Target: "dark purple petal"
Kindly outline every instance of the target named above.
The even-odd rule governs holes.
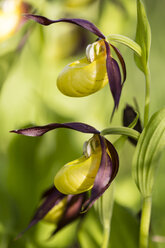
[[[45,17],[38,15],[26,14],[28,15],[25,15],[26,18],[31,19],[43,25],[47,25],[46,26],[51,24],[61,22],[65,22],[75,24],[86,29],[87,30],[93,33],[99,37],[105,39],[105,37],[101,32],[94,24],[89,21],[82,19],[67,18],[63,18],[56,20],[51,20]]]
[[[9,131],[11,132],[24,135],[27,136],[41,136],[47,132],[58,128],[66,128],[75,130],[80,132],[85,133],[99,134],[100,132],[93,127],[84,123],[76,122],[72,122],[70,123],[54,123],[43,126],[36,126],[34,127]]]
[[[120,61],[123,72],[123,80],[122,84],[125,82],[126,78],[126,67],[125,62],[122,55],[121,54],[118,48],[117,48],[111,44],[110,45],[114,50],[116,54],[118,57],[118,58]]]
[[[105,42],[107,58],[106,59],[106,64],[107,72],[109,83],[110,88],[112,93],[112,95],[114,99],[114,109],[112,115],[112,117],[115,110],[118,106],[120,98],[122,86],[121,82],[121,78],[120,69],[117,62],[111,57],[110,52],[110,48],[108,42],[104,41]]]
[[[75,220],[80,217],[82,217],[85,215],[80,213],[81,211],[82,206],[85,201],[87,197],[87,193],[86,192],[81,194],[75,195],[68,195],[68,201],[65,212],[64,212],[63,216],[60,220],[57,225],[57,227],[53,233],[52,232],[52,236],[62,229],[64,227],[69,224]]]
[[[82,210],[83,212],[88,210],[94,203],[105,191],[109,186],[112,181],[116,175],[118,170],[119,163],[118,159],[118,155],[115,149],[112,144],[108,141],[108,144],[107,142],[104,138],[100,136],[100,142],[102,149],[102,155],[99,169],[94,182],[94,185],[91,191],[91,195],[89,199],[87,200],[83,206]],[[111,155],[109,156],[106,150],[106,142]]]
[[[105,139],[107,146],[107,147],[109,151],[110,157],[111,155],[112,165],[112,170],[111,181],[116,177],[119,167],[119,159],[118,154],[114,146],[106,139]]]
[[[43,219],[46,214],[56,205],[65,197],[67,196],[65,195],[60,192],[54,187],[55,188],[51,188],[49,193],[49,195],[47,190],[46,194],[45,199],[41,205],[37,210],[34,216],[26,229],[17,236],[16,239],[20,238],[24,233],[25,232],[34,225],[38,223],[41,219]]]
[[[137,116],[137,112],[129,105],[127,104],[124,110],[123,115],[123,125],[127,127],[131,124],[136,117]],[[136,124],[133,129],[141,133],[142,131],[142,125],[139,117],[138,120]],[[136,146],[137,142],[138,141],[132,138],[128,137],[129,141],[134,145]]]
[[[54,194],[55,189],[56,189],[54,185],[51,186],[51,187],[42,193],[41,198],[42,199],[43,199],[50,195]]]

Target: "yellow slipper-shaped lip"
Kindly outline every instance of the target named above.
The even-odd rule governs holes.
[[[99,90],[105,86],[108,82],[107,72],[106,71],[106,57],[105,46],[103,40],[100,40],[88,46],[86,50],[86,57],[83,58],[65,66],[65,67],[59,75],[57,79],[57,86],[60,91],[64,94],[68,96],[75,97],[81,97],[89,95]]]
[[[96,175],[98,171],[101,159],[101,149],[99,141],[98,135],[94,135],[93,138],[88,141],[86,146],[87,150],[86,154],[79,158],[69,163],[62,167],[60,171],[55,175],[54,182],[55,186],[61,193],[66,194],[77,194],[90,190],[93,186]]]

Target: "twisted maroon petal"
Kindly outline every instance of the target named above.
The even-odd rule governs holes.
[[[112,172],[111,181],[116,177],[119,167],[119,159],[118,154],[115,148],[112,144],[113,143],[109,142],[106,138],[105,140],[107,147],[108,150],[111,157],[112,163]]]
[[[78,122],[73,122],[69,123],[54,123],[43,126],[36,126],[34,127],[10,131],[10,132],[20,134],[27,136],[33,136],[33,137],[37,136],[41,136],[47,132],[58,128],[66,128],[75,130],[80,132],[85,133],[99,134],[100,132],[93,127],[87,124]]]
[[[71,18],[61,18],[57,20],[52,20],[47,18],[43,16],[38,15],[26,14],[25,17],[29,19],[31,19],[41,24],[42,25],[46,25],[46,26],[54,23],[63,22],[71,23],[79,26],[82,27],[98,36],[99,37],[105,39],[105,37],[101,32],[94,24],[89,21],[83,19]]]
[[[114,109],[112,115],[113,116],[115,110],[118,106],[120,98],[122,86],[121,82],[121,78],[120,69],[117,62],[111,56],[110,52],[110,48],[108,42],[104,41],[105,42],[107,58],[106,56],[106,64],[107,72],[109,83],[110,89],[112,93],[112,95],[114,99]]]
[[[119,49],[114,46],[111,44],[110,45],[114,50],[116,54],[118,57],[118,58],[120,61],[123,72],[123,80],[122,85],[125,81],[126,79],[126,67],[125,62],[122,55],[119,50]]]
[[[87,197],[87,193],[86,192],[81,194],[75,195],[67,195],[67,196],[59,192],[55,187],[56,186],[53,186],[44,192],[42,196],[43,202],[37,210],[34,216],[26,229],[17,236],[16,239],[20,238],[24,233],[25,232],[34,225],[38,223],[41,219],[43,219],[46,214],[56,205],[65,197],[67,197],[67,204],[66,204],[64,212],[61,218],[57,224],[56,230],[52,233],[51,237],[52,236],[62,229],[64,227],[72,222],[76,219],[80,217],[80,216],[83,217],[83,214],[80,213],[81,209],[82,206]]]
[[[94,185],[91,191],[91,195],[90,197],[85,203],[82,208],[82,210],[83,212],[89,210],[87,209],[91,208],[94,203],[105,191],[109,186],[112,181],[115,177],[117,173],[119,165],[118,155],[117,152],[111,143],[102,137],[100,135],[100,142],[102,149],[102,155],[99,169],[94,182]],[[107,144],[110,155],[110,157],[106,150],[106,144]]]
[[[56,228],[54,232],[53,232],[51,236],[53,236],[54,235],[64,227],[72,222],[78,218],[84,216],[84,214],[81,214],[81,210],[82,206],[85,201],[87,197],[87,193],[86,192],[81,194],[75,195],[68,195],[68,201],[65,212],[64,213],[62,217],[58,223]]]
[[[20,233],[16,238],[17,239],[21,237],[26,231],[34,225],[38,223],[41,219],[43,219],[46,214],[56,205],[63,199],[66,195],[65,195],[60,192],[54,187],[53,187],[48,191],[46,192],[44,196],[44,200],[42,204],[40,206],[36,211],[31,221],[25,230]]]

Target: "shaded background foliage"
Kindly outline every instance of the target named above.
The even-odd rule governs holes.
[[[31,22],[26,25],[30,31],[26,42],[21,51],[16,51],[20,38],[24,32],[24,27],[11,38],[0,43],[0,138],[0,247],[5,248],[10,247],[14,248],[59,247],[76,247],[76,239],[75,234],[78,222],[67,227],[56,235],[52,240],[46,240],[54,226],[42,222],[27,232],[20,240],[13,241],[17,234],[26,227],[38,204],[42,192],[53,183],[54,176],[60,167],[79,156],[82,152],[82,144],[90,136],[69,130],[59,130],[38,138],[33,138],[18,136],[9,133],[10,130],[36,124],[43,125],[52,122],[59,122],[82,121],[101,129],[109,125],[109,120],[113,105],[113,100],[109,93],[108,85],[100,91],[90,96],[82,98],[70,98],[61,94],[56,87],[56,78],[61,70],[67,63],[71,62],[84,55],[86,45],[94,41],[96,37],[75,26],[61,23],[47,27],[43,27]],[[84,0],[79,1],[73,0],[54,0],[36,1],[30,0],[34,7],[40,13],[50,18],[71,17],[85,18],[95,23],[105,34],[118,33],[134,38],[136,26],[136,1],[128,0]],[[111,242],[112,248],[137,247],[138,225],[138,213],[140,209],[140,196],[131,177],[131,165],[134,148],[128,141],[120,152],[120,170],[116,179],[115,192],[116,203],[112,220],[112,229]],[[146,0],[145,4],[152,30],[152,42],[150,62],[151,68],[151,107],[150,114],[156,111],[164,106],[164,57],[165,51],[164,40],[165,36],[164,29],[165,18],[164,13],[165,1]],[[115,114],[112,125],[121,125],[122,113],[126,103],[133,104],[133,97],[136,97],[140,110],[143,110],[144,96],[144,80],[142,72],[137,69],[134,62],[132,52],[123,46],[118,45],[126,61],[128,77],[123,90],[118,112]],[[164,177],[165,169],[163,165],[164,154],[160,160],[161,165],[158,171],[154,189],[151,236],[165,236],[165,220],[164,209],[165,205],[164,190]],[[102,227],[93,209],[87,215],[78,232],[78,239],[82,247],[99,247],[102,237]],[[165,243],[157,243],[156,247],[161,248],[165,247]],[[110,141],[116,140],[113,136]]]

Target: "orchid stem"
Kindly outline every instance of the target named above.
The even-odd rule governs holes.
[[[100,246],[102,248],[108,248],[109,246],[110,235],[111,227],[111,223],[113,211],[114,201],[114,181],[111,185],[104,193],[96,202],[94,206],[98,215],[99,215],[100,220],[103,227],[103,237],[102,242]]]
[[[104,228],[104,233],[103,242],[101,248],[108,248],[109,243],[110,231],[110,225],[106,225],[108,226]]]
[[[149,112],[150,96],[150,71],[148,66],[147,66],[145,74],[146,83],[145,96],[145,102],[144,117],[144,128],[147,124],[149,119]]]
[[[139,248],[148,248],[149,238],[149,232],[150,222],[151,214],[152,198],[150,197],[145,197],[143,200],[142,213],[141,217],[140,230],[139,244]]]
[[[125,36],[117,34],[113,34],[109,35],[106,37],[109,42],[114,42],[112,41],[120,43],[128,47],[134,51],[134,53],[135,51],[137,55],[140,56],[142,55],[142,50],[138,43],[137,43],[133,40]]]
[[[127,127],[110,127],[112,128],[108,128],[101,131],[101,135],[109,135],[113,134],[118,135],[124,135],[135,139],[138,140],[138,139],[140,135],[141,134],[137,131],[131,128]]]

